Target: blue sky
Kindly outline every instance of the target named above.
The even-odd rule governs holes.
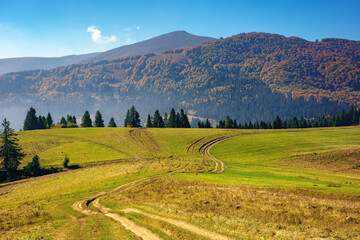
[[[0,58],[28,56],[60,56],[72,54],[80,54],[101,51],[144,40],[162,34],[177,30],[185,30],[192,34],[215,37],[226,37],[244,32],[265,32],[276,33],[288,36],[296,36],[310,40],[332,37],[360,40],[360,0],[306,0],[266,1],[254,0],[244,1],[240,0],[234,1],[195,1],[149,0],[145,1],[133,0],[102,1],[88,0],[0,0]]]

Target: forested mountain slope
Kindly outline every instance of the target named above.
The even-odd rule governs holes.
[[[296,116],[312,117],[318,115],[331,114],[352,105],[359,106],[360,102],[360,42],[340,39],[326,39],[316,42],[311,42],[295,37],[286,38],[280,35],[261,33],[241,34],[224,39],[212,40],[186,49],[168,50],[160,54],[149,54],[62,67],[46,71],[31,71],[4,75],[0,77],[1,94],[6,101],[38,106],[44,110],[51,108],[72,114],[82,114],[85,109],[101,109],[105,115],[116,115],[119,120],[130,105],[135,104],[143,117],[157,109],[162,113],[172,107],[183,108],[193,115],[210,118],[220,119],[228,115],[241,121],[256,120],[272,120],[277,114],[284,118]]]

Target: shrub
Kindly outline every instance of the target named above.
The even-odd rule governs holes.
[[[39,157],[36,155],[35,155],[32,160],[32,162],[29,162],[27,166],[24,168],[24,172],[26,176],[36,176],[40,175],[41,171],[40,163],[39,162]]]
[[[68,156],[65,154],[64,159],[62,165],[64,168],[68,168],[69,160]]]

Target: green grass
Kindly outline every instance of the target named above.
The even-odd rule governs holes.
[[[18,137],[27,155],[21,166],[25,165],[35,154],[39,155],[41,165],[47,167],[60,166],[65,154],[69,156],[71,164],[80,165],[79,169],[8,183],[0,184],[0,238],[18,239],[60,238],[67,239],[117,239],[119,234],[125,239],[134,239],[133,235],[111,220],[100,215],[86,217],[70,208],[75,201],[105,190],[109,190],[128,182],[154,175],[165,175],[152,183],[142,185],[131,190],[108,195],[103,200],[104,205],[117,210],[128,207],[136,207],[168,217],[180,219],[237,238],[289,239],[315,237],[331,237],[350,238],[357,235],[353,229],[356,223],[348,223],[346,219],[360,219],[360,209],[357,197],[360,192],[360,179],[357,154],[360,147],[360,127],[296,130],[235,130],[213,129],[150,129],[104,128],[55,129],[20,132]],[[215,164],[200,154],[197,149],[205,142],[220,136],[236,136],[218,144],[211,149],[211,154],[226,163],[227,167],[224,173],[218,174],[209,173]],[[164,223],[156,222],[150,223],[149,218],[132,215],[139,224],[150,227],[166,238],[182,239],[190,233],[179,233],[179,229]],[[330,220],[336,222],[330,234],[326,229]],[[168,176],[169,171],[176,174]]]
[[[294,166],[288,166],[279,162],[291,162],[294,156],[312,153],[323,153],[336,150],[351,149],[360,148],[360,128],[314,129],[302,131],[268,131],[258,134],[252,134],[242,135],[232,138],[217,145],[211,150],[211,154],[217,158],[225,162],[227,166],[225,173],[220,175],[206,174],[199,177],[204,180],[220,183],[265,187],[304,188],[356,194],[360,193],[360,179],[358,174],[345,173],[340,171],[332,171],[315,168],[301,168]],[[336,188],[329,186],[332,182],[341,186]]]

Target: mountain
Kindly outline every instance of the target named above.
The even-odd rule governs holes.
[[[23,71],[41,69],[45,70],[55,68],[61,66],[65,66],[76,63],[88,58],[94,57],[100,53],[89,53],[91,54],[76,55],[72,55],[60,57],[48,57],[50,58],[42,57],[30,57],[10,58],[0,59],[0,75],[5,73]]]
[[[214,38],[193,35],[188,33],[184,31],[175,31],[165,34],[143,41],[137,43],[124,46],[107,51],[93,57],[84,60],[81,62],[92,62],[104,60],[112,60],[118,58],[131,56],[138,55],[142,55],[148,53],[154,53],[159,54],[163,51],[171,49],[178,49],[191,47],[191,46],[200,44]]]
[[[110,60],[66,66],[44,71],[31,71],[0,75],[1,117],[13,114],[20,111],[19,106],[26,108],[33,106],[42,114],[52,112],[56,118],[68,113],[80,117],[86,109],[95,112],[98,108],[106,118],[113,116],[118,121],[122,122],[127,109],[134,104],[143,117],[157,109],[162,113],[167,112],[173,107],[177,109],[182,108],[195,117],[223,119],[228,115],[240,121],[273,120],[277,114],[282,118],[299,117],[303,116],[308,118],[320,115],[333,114],[352,106],[360,106],[360,42],[341,39],[325,39],[313,42],[295,37],[285,37],[280,35],[263,33],[245,33],[226,38],[214,39],[186,49],[167,50],[160,54],[153,53]],[[17,116],[22,120],[24,116]]]

